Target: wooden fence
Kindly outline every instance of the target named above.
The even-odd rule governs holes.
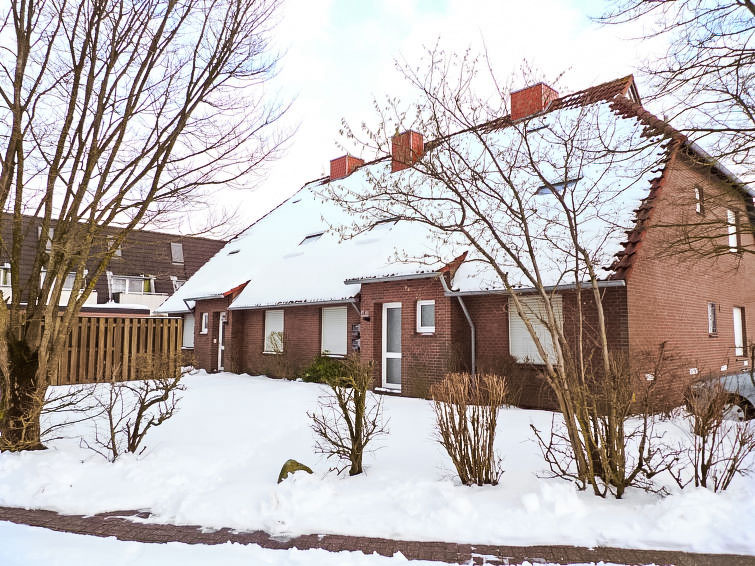
[[[182,340],[182,320],[178,318],[127,318],[105,317],[80,317],[69,335],[66,350],[59,361],[57,381],[52,385],[79,383],[91,383],[114,380],[136,380],[136,362],[138,354],[144,354],[161,357],[166,356],[173,362],[180,363]]]

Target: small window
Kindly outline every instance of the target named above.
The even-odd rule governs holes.
[[[229,251],[227,255],[231,255],[238,254],[240,251],[240,249],[235,249],[230,251]]]
[[[0,267],[0,286],[11,286],[11,269],[10,264],[6,263]]]
[[[717,333],[717,308],[716,303],[710,302],[707,304],[708,310],[708,332],[710,336],[715,336]]]
[[[744,307],[733,307],[734,336],[735,356],[744,356],[745,354],[746,333],[745,318],[745,311]]]
[[[727,208],[727,224],[728,236],[729,252],[736,253],[740,251],[740,246],[738,230],[738,216],[737,212]]]
[[[50,227],[48,230],[48,236],[45,243],[45,250],[50,253],[52,246],[52,241],[54,237],[54,227]],[[40,225],[38,228],[38,238],[42,240],[42,228]]]
[[[284,310],[267,310],[265,316],[264,353],[282,353],[284,348],[283,340],[284,326]]]
[[[207,334],[208,332],[209,320],[209,313],[204,311],[201,315],[201,321],[200,334]]]
[[[119,245],[114,251],[113,253],[113,257],[122,257],[122,247]],[[108,243],[108,247],[111,248],[114,246],[115,242],[115,238],[109,235],[107,239]]]
[[[182,287],[185,283],[187,281],[175,278],[172,278],[172,282],[173,290],[176,291]]]
[[[417,333],[435,333],[435,300],[421,300],[417,302]]]
[[[111,293],[150,294],[154,292],[153,279],[147,276],[113,276],[111,280]]]
[[[171,242],[170,246],[171,248],[171,255],[172,263],[179,264],[184,264],[184,258],[183,247],[181,242]]]
[[[550,195],[556,193],[563,194],[567,187],[576,185],[580,179],[578,178],[563,182],[551,183],[551,186],[543,185],[539,187],[536,193],[538,195]]]
[[[321,232],[317,233],[311,234],[307,236],[301,241],[299,245],[303,245],[307,244],[312,243],[320,239],[324,233],[325,232]]]
[[[326,307],[322,309],[321,348],[322,353],[333,356],[345,356],[347,353],[347,307]]]
[[[696,213],[700,215],[704,215],[704,200],[703,189],[700,187],[694,187],[695,201],[695,207]]]

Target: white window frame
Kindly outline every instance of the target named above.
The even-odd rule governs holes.
[[[118,257],[118,258],[122,257],[122,246],[120,245],[114,250],[113,255],[113,257]],[[110,248],[113,246],[116,238],[113,236],[109,236],[107,237],[108,247]]]
[[[45,251],[50,252],[52,248],[52,240],[54,236],[54,227],[48,227],[48,235],[45,244]],[[41,239],[42,237],[42,227],[38,225],[38,238]]]
[[[717,320],[717,304],[714,302],[707,302],[708,322],[708,331],[709,335],[713,336],[717,335],[718,331]]]
[[[194,349],[194,338],[195,318],[194,313],[187,313],[183,315],[183,325],[182,348],[187,349]]]
[[[732,253],[738,253],[739,251],[738,223],[738,216],[735,210],[730,209],[726,209],[727,219],[727,226],[729,250]]]
[[[201,321],[200,334],[208,334],[209,328],[209,313],[207,312],[202,312],[201,315]]]
[[[264,317],[264,346],[263,353],[270,354],[274,354],[283,353],[273,350],[273,345],[271,339],[273,332],[278,332],[282,335],[284,333],[285,323],[285,311],[282,309],[276,309],[272,310],[266,310]],[[280,323],[278,324],[276,318],[280,316]],[[282,348],[285,349],[285,344],[282,344]]]
[[[182,242],[170,242],[171,254],[171,260],[173,264],[177,264],[181,265],[184,264],[184,255],[183,246]]]
[[[389,352],[387,349],[387,313],[388,309],[395,308],[402,309],[401,318],[403,318],[403,308],[401,302],[394,302],[390,303],[383,303],[382,314],[382,357],[381,361],[382,369],[382,388],[400,391],[402,387],[402,383],[396,384],[387,382],[387,359],[397,359],[402,360],[403,342],[403,335],[402,337],[401,352]],[[403,382],[403,372],[402,370],[401,381]],[[401,365],[404,362],[400,361]]]
[[[733,309],[734,343],[735,355],[740,357],[745,355],[745,340],[746,336],[745,315],[745,311],[744,307],[735,306]]]
[[[695,209],[696,213],[700,215],[704,215],[704,193],[702,188],[698,186],[694,186],[695,204]]]
[[[11,286],[11,267],[9,263],[4,264],[0,265],[0,286]]]
[[[321,310],[321,350],[322,354],[332,357],[345,357],[348,352],[348,307],[344,306],[337,306],[333,307],[323,307]],[[343,321],[343,328],[335,328],[335,334],[329,326],[341,320]],[[334,340],[333,336],[338,336]],[[337,315],[338,319],[334,319]]]
[[[149,295],[155,293],[154,279],[149,276],[135,276],[117,275],[113,274],[111,278],[111,287],[114,293],[123,292],[121,293],[140,295]],[[126,281],[125,291],[115,291],[115,280],[120,279]],[[149,291],[144,291],[144,282],[149,281]],[[136,289],[132,289],[132,285],[136,286]]]
[[[509,334],[509,350],[511,355],[516,358],[519,363],[528,363],[538,365],[545,365],[544,361],[537,350],[535,342],[518,314],[513,297],[509,297],[508,306]],[[539,311],[544,308],[541,297],[521,295],[517,298],[526,310],[530,311],[528,318],[549,358],[550,363],[556,363],[555,349],[550,332],[542,321],[536,315],[535,309]],[[563,327],[563,303],[561,295],[555,295],[550,298],[556,320],[560,327]]]
[[[436,329],[435,320],[436,316],[435,307],[435,300],[418,300],[416,304],[416,329],[417,333],[426,334],[431,334],[435,333]],[[433,326],[422,326],[421,313],[422,306],[426,306],[428,305],[432,305],[434,310],[433,319]]]

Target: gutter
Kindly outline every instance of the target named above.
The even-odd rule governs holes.
[[[455,294],[450,290],[446,281],[445,277],[442,273],[439,278],[445,294],[447,296],[456,296],[470,328],[471,342],[471,372],[473,376],[476,375],[476,329],[473,321],[461,295]]]
[[[254,310],[278,308],[304,306],[317,306],[339,304],[354,304],[356,309],[356,298],[350,298],[316,301],[300,301],[248,306],[236,306],[232,305],[228,307],[228,310]]]
[[[504,289],[479,290],[469,291],[452,291],[444,284],[445,295],[458,297],[497,294],[507,295],[511,293]],[[626,281],[621,278],[616,280],[605,280],[597,282],[599,288],[622,287],[626,287]],[[563,284],[565,285],[547,286],[542,288],[547,292],[576,289],[576,284]],[[524,287],[515,289],[515,293],[525,293],[536,292],[539,290],[534,287]],[[590,287],[590,282],[582,283],[582,288]]]
[[[443,274],[439,271],[435,271],[433,272],[417,273],[402,275],[393,275],[378,277],[367,277],[346,279],[343,283],[347,285],[356,284],[383,282],[420,279],[433,278]]]
[[[687,145],[696,153],[697,153],[705,159],[709,161],[712,166],[731,179],[736,184],[740,185],[741,188],[752,197],[755,198],[755,189],[752,188],[719,161],[715,159],[703,149],[695,142],[687,142]]]

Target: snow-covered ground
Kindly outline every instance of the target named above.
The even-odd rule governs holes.
[[[505,471],[500,486],[478,487],[459,486],[444,451],[433,439],[433,415],[428,401],[388,397],[383,400],[391,434],[378,440],[380,449],[366,457],[366,473],[357,477],[339,477],[328,470],[333,463],[313,454],[313,438],[306,412],[314,408],[323,386],[229,374],[206,375],[201,372],[186,378],[187,388],[177,416],[147,436],[147,451],[139,458],[128,455],[111,464],[99,456],[80,447],[75,433],[91,434],[84,424],[68,439],[52,442],[48,451],[0,455],[0,505],[51,509],[69,513],[85,514],[118,509],[149,509],[156,521],[242,529],[262,529],[275,534],[336,533],[407,539],[519,545],[544,544],[605,545],[609,546],[755,554],[755,480],[739,477],[728,491],[717,495],[704,489],[674,490],[665,498],[631,489],[622,500],[600,499],[561,480],[536,477],[545,467],[529,428],[530,422],[543,429],[550,425],[551,413],[513,409],[502,410],[496,444],[504,460]],[[298,473],[281,484],[275,484],[282,463],[292,457],[313,467],[315,475]]]

